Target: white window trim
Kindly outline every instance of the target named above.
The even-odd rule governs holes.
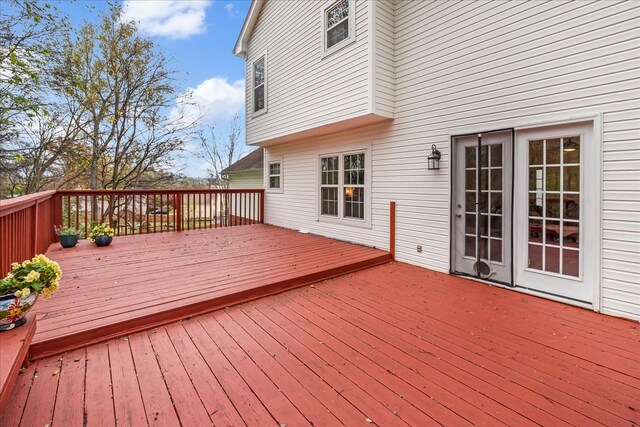
[[[284,173],[283,162],[281,158],[279,159],[273,159],[268,161],[266,171],[266,188],[268,192],[273,193],[283,193],[283,171]],[[270,180],[271,176],[270,171],[270,165],[278,163],[280,166],[280,174],[275,176],[280,176],[280,186],[277,188],[272,188],[270,185]]]
[[[340,50],[356,41],[356,28],[355,24],[356,16],[356,0],[348,0],[349,8],[348,22],[349,36],[345,39],[330,48],[327,48],[327,10],[337,4],[340,0],[328,0],[321,9],[322,37],[322,47],[321,45],[322,58],[326,57]]]
[[[254,118],[267,113],[268,109],[268,60],[267,51],[265,50],[264,52],[251,62],[251,79],[250,83],[251,87],[251,105],[252,118]],[[255,105],[255,89],[254,85],[255,81],[255,63],[264,58],[264,108],[258,111],[254,111]]]
[[[371,167],[372,163],[371,158],[371,150],[370,146],[322,153],[318,154],[316,165],[317,169],[316,180],[316,221],[323,222],[347,225],[356,227],[367,228],[371,228],[372,205],[371,190],[371,180],[372,174]],[[364,219],[344,217],[344,200],[343,196],[344,182],[344,155],[363,153],[365,154],[365,179],[364,192],[365,196],[364,215]],[[321,159],[326,157],[337,156],[339,165],[338,170],[338,216],[326,215],[322,215],[321,196],[321,186],[322,180]]]

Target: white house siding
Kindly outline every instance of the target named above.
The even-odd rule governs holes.
[[[373,52],[370,59],[373,85],[371,100],[372,104],[371,109],[374,113],[388,117],[393,117],[395,104],[395,4],[391,1],[374,1],[370,7],[372,15],[371,23],[373,27],[370,31],[373,42],[371,47]]]
[[[250,40],[246,65],[247,93],[247,118],[246,129],[248,141],[261,141],[365,114],[369,111],[368,41],[369,37],[368,12],[369,2],[365,0],[356,0],[356,41],[337,52],[322,58],[322,6],[327,3],[321,0],[279,0],[266,1]],[[253,96],[251,82],[253,61],[262,55],[267,50],[267,69],[268,113],[252,118]],[[344,80],[336,77],[348,74],[350,78]]]
[[[639,2],[447,2],[400,0],[395,4],[395,121],[311,140],[299,141],[266,149],[267,158],[282,158],[284,162],[284,193],[266,195],[266,222],[384,248],[388,248],[388,201],[397,200],[397,259],[441,271],[450,269],[449,241],[450,242],[449,196],[449,135],[599,115],[602,121],[603,163],[601,311],[640,320],[640,18]],[[317,153],[332,151],[336,146],[360,147],[370,143],[372,148],[372,197],[373,197],[371,229],[319,222],[316,219]],[[428,147],[435,143],[443,154],[440,171],[427,171]],[[345,73],[341,81],[332,82],[341,88],[353,75]],[[311,113],[326,114],[326,108],[315,110],[313,102],[308,102]],[[276,108],[272,94],[270,102],[274,109],[261,118],[267,121]],[[325,87],[321,80],[313,84],[317,91]],[[315,47],[318,33],[308,35]],[[342,102],[335,102],[333,111],[339,111]],[[416,252],[416,245],[423,245],[423,253]]]
[[[229,189],[260,189],[264,188],[263,181],[263,170],[258,171],[240,172],[229,173]]]

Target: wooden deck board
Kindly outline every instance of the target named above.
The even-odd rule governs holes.
[[[86,240],[75,248],[63,249],[54,243],[46,254],[60,263],[64,275],[59,292],[47,301],[41,301],[34,309],[38,316],[39,326],[30,349],[31,358],[43,357],[157,326],[256,298],[388,261],[391,255],[383,251],[270,226],[256,224],[241,227],[120,237],[109,247],[99,249]]]
[[[639,323],[612,317],[394,262],[317,283],[91,346],[64,355],[39,360],[20,374],[8,408],[0,419],[3,426],[42,425],[68,417],[67,425],[73,425],[82,406],[88,425],[113,425],[114,412],[120,425],[224,425],[245,426],[312,425],[343,426],[516,425],[593,426],[640,425],[639,401],[640,361],[628,357],[640,353]],[[590,322],[597,326],[590,332],[586,327]],[[77,364],[86,357],[86,369]],[[107,395],[113,385],[113,398]]]

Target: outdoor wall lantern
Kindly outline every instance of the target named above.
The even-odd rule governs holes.
[[[431,148],[431,155],[428,156],[428,170],[439,170],[440,168],[439,162],[440,162],[441,157],[441,153],[437,148],[435,144],[433,144]]]

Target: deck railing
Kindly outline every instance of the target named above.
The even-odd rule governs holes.
[[[51,243],[55,241],[54,226],[54,200],[56,195],[56,191],[48,191],[0,201],[0,278],[4,277],[9,270],[11,263],[25,260],[30,258],[37,253],[44,253]]]
[[[264,222],[264,189],[173,189],[169,190],[64,190],[43,192],[7,200],[0,200],[0,275],[4,276],[13,262],[27,259],[38,253],[44,253],[50,244],[57,240],[54,231],[54,225],[72,227],[78,230],[82,237],[87,237],[93,223],[106,223],[113,227],[116,235],[120,236],[245,225]]]

